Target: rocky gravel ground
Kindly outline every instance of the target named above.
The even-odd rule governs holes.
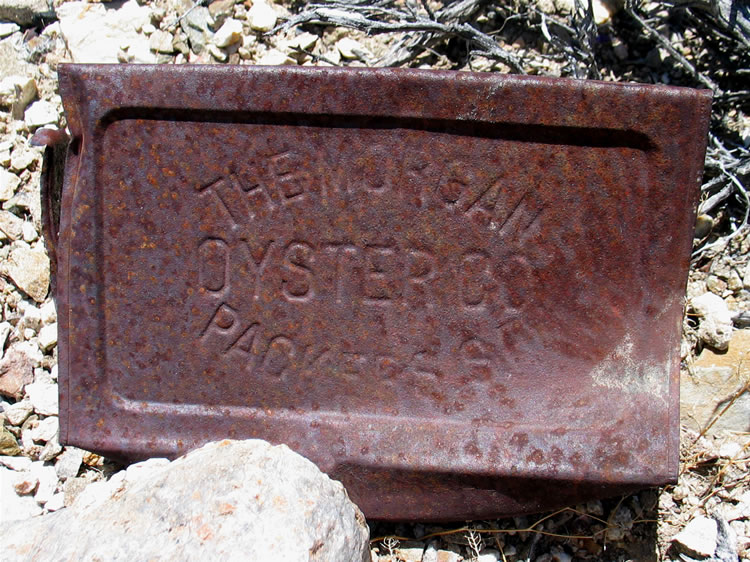
[[[508,72],[710,87],[716,94],[693,265],[687,290],[682,355],[682,464],[679,485],[567,508],[548,514],[451,526],[371,523],[373,560],[434,561],[709,560],[750,560],[750,360],[750,249],[747,220],[750,203],[744,186],[750,170],[750,119],[748,115],[749,42],[740,26],[747,11],[741,7],[733,19],[726,17],[726,4],[649,2],[638,5],[611,0],[581,5],[569,0],[509,0],[501,4],[470,0],[451,3],[400,0],[369,3],[335,2],[317,6],[300,2],[161,0],[139,3],[135,0],[107,4],[37,0],[0,0],[0,445],[0,523],[63,509],[92,483],[105,480],[121,468],[100,455],[58,444],[56,312],[50,293],[50,264],[42,238],[39,193],[41,151],[28,142],[37,128],[65,126],[55,75],[59,62],[108,62],[363,66],[395,65],[477,71]],[[418,22],[438,22],[445,30],[420,31]]]

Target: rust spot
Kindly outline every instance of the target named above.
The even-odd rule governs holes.
[[[211,525],[207,523],[203,525],[198,529],[197,529],[196,533],[201,542],[203,543],[213,538],[214,534]]]
[[[223,503],[219,505],[218,511],[220,515],[228,515],[232,514],[235,510],[236,509],[236,505],[228,503]]]

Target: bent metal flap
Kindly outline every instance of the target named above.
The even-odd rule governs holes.
[[[482,518],[532,511],[674,480],[678,462],[678,349],[696,200],[705,147],[711,93],[677,88],[481,74],[379,69],[60,65],[60,87],[70,131],[58,228],[55,209],[48,209],[48,239],[56,241],[61,441],[109,455],[134,459],[179,453],[217,438],[261,438],[291,446],[343,484],[370,518],[436,520]],[[48,160],[47,182],[58,175]]]

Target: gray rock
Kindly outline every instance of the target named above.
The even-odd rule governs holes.
[[[220,28],[226,19],[232,16],[234,10],[235,0],[216,0],[208,5],[209,12],[214,21],[214,28],[216,29]]]
[[[0,41],[0,76],[33,76],[36,71],[34,66],[26,62],[21,54],[20,50],[23,44],[23,33],[17,32]],[[14,0],[5,0],[9,2]]]
[[[59,418],[56,416],[49,416],[48,418],[42,419],[36,427],[31,431],[31,438],[37,442],[43,442],[45,443],[51,440],[59,430]]]
[[[160,30],[156,30],[151,35],[149,39],[149,46],[152,51],[165,54],[171,54],[175,52],[175,49],[173,45],[173,36],[168,32]]]
[[[70,478],[76,477],[80,469],[82,462],[84,451],[75,447],[66,447],[65,451],[58,457],[55,466],[56,471],[59,478],[64,481]]]
[[[731,314],[724,300],[720,297],[712,293],[708,292],[700,296],[690,300],[691,308],[700,316],[700,323],[698,331],[698,335],[704,343],[719,350],[726,350],[732,334],[733,323]]]
[[[12,405],[4,412],[7,419],[11,425],[20,426],[33,411],[33,406],[29,400],[22,400]]]
[[[743,280],[739,273],[736,269],[732,269],[727,280],[727,285],[728,289],[734,292],[740,292],[743,288]]]
[[[40,329],[42,322],[41,312],[40,309],[32,305],[27,305],[23,312],[23,316],[18,325],[19,330],[26,329],[30,329],[36,332]]]
[[[41,200],[39,193],[38,185],[22,185],[22,186],[12,198],[2,204],[2,209],[7,210],[17,208],[27,211],[30,214],[35,225],[41,225]],[[25,247],[30,247],[27,243]]]
[[[14,486],[16,477],[15,472],[0,466],[0,498],[2,498],[2,509],[0,509],[0,523],[5,523],[11,521],[27,519],[40,514],[42,510],[32,496],[18,496],[15,491]]]
[[[695,556],[703,558],[713,556],[716,549],[717,541],[717,526],[715,520],[702,516],[697,516],[690,521],[686,527],[671,540],[683,551],[690,556]]]
[[[441,549],[437,552],[436,557],[437,562],[459,562],[463,560],[462,556],[456,552],[452,550]]]
[[[714,554],[714,558],[715,562],[738,562],[737,546],[737,536],[728,523],[718,512],[713,512],[712,517],[716,524],[717,529],[716,542],[716,548]]]
[[[89,479],[82,477],[73,477],[65,481],[63,488],[65,499],[64,503],[66,507],[72,505],[80,494],[92,483]]]
[[[0,359],[4,358],[4,350],[5,344],[9,335],[12,330],[12,325],[8,322],[0,322]]]
[[[42,415],[58,415],[58,390],[56,384],[39,382],[26,385],[25,392],[32,404],[35,412]]]
[[[16,285],[26,294],[38,302],[43,302],[48,292],[50,279],[50,264],[48,256],[40,244],[35,247],[19,246],[11,250],[8,262],[8,274]]]
[[[47,462],[54,460],[61,453],[63,449],[59,442],[58,434],[55,434],[51,439],[46,442],[44,446],[39,453],[39,460]],[[57,465],[56,468],[57,471]]]
[[[134,478],[122,477],[118,494],[95,507],[83,507],[81,495],[70,508],[32,520],[6,525],[3,538],[5,561],[36,559],[105,559],[110,560],[181,559],[308,560],[317,560],[349,562],[369,560],[368,529],[361,512],[349,499],[342,485],[326,477],[312,463],[283,446],[273,447],[262,440],[213,442],[169,464],[155,466]]]
[[[4,169],[0,171],[0,201],[6,201],[13,196],[20,183],[20,178],[16,175]]]
[[[18,217],[14,214],[8,211],[0,211],[0,231],[8,238],[12,241],[21,239],[23,235],[23,228],[24,220]],[[17,177],[16,175],[9,172],[4,172],[13,177]],[[0,182],[3,180],[0,177]]]
[[[25,147],[26,148],[18,148],[14,150],[11,158],[10,169],[14,172],[19,173],[31,167],[38,158],[39,154],[36,150]]]
[[[25,386],[33,382],[33,375],[34,359],[26,352],[27,346],[20,344],[26,342],[19,342],[12,345],[0,362],[0,395],[7,396],[18,400],[22,397],[22,393]]]
[[[433,541],[427,545],[423,553],[422,562],[437,562],[438,551],[437,544]]]
[[[337,42],[336,46],[338,49],[341,56],[348,60],[353,60],[357,59],[366,60],[372,56],[370,52],[359,42],[349,37],[344,37]]]
[[[23,26],[27,26],[33,23],[35,17],[49,12],[50,10],[46,0],[0,0],[0,20],[11,21]]]
[[[37,88],[34,79],[27,76],[6,76],[0,80],[0,105],[10,108],[13,119],[22,119],[24,110],[37,94]]]
[[[216,60],[220,62],[224,62],[228,59],[228,55],[218,47],[212,43],[206,46],[206,51]]]
[[[214,22],[207,7],[199,6],[188,13],[181,21],[181,27],[187,36],[190,43],[191,50],[196,54],[200,54],[206,47],[210,39],[210,32],[209,28]]]

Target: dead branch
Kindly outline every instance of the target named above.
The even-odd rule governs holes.
[[[435,14],[435,19],[420,14],[410,13],[391,8],[363,5],[345,2],[334,2],[326,4],[311,4],[305,10],[286,21],[270,33],[305,24],[334,25],[358,30],[371,34],[402,32],[413,32],[429,35],[422,40],[428,45],[434,38],[457,37],[464,39],[473,47],[472,53],[501,61],[518,73],[525,73],[518,58],[498,45],[496,41],[467,23],[458,20],[465,18],[465,14],[470,13],[479,2],[475,0],[464,0],[449,10],[442,10]],[[379,61],[387,65],[391,61]]]
[[[650,37],[658,42],[660,46],[666,50],[671,56],[675,58],[684,69],[699,82],[711,90],[716,94],[721,94],[721,89],[709,78],[699,73],[693,65],[676,49],[671,44],[668,39],[664,37],[637,14],[635,10],[631,7],[626,7],[627,14],[644,30],[644,32]]]
[[[730,34],[746,48],[750,48],[750,5],[742,0],[666,0],[666,2],[678,7],[684,6],[698,9],[708,14],[713,22]]]

